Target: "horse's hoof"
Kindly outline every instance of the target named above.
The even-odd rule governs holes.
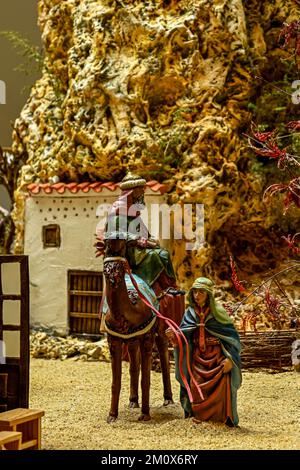
[[[138,421],[147,421],[151,420],[151,416],[148,414],[141,414],[138,419]]]
[[[194,417],[193,416],[192,421],[193,423],[197,424],[201,424],[202,422],[202,421],[197,419]]]
[[[166,406],[174,404],[174,403],[173,399],[165,399],[163,403],[163,406]]]
[[[139,404],[138,402],[130,401],[129,402],[129,408],[133,409],[135,408],[139,408]]]
[[[118,419],[116,418],[118,417],[114,416],[109,415],[107,418],[107,423],[110,424],[116,421]]]

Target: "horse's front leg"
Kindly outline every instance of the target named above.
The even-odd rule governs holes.
[[[156,344],[159,354],[162,373],[163,384],[164,394],[164,401],[163,405],[166,406],[174,403],[173,401],[170,374],[169,354],[168,347],[168,340],[165,334],[165,324],[160,318],[158,321],[158,331],[155,340]]]
[[[140,362],[141,364],[140,358],[139,339],[135,339],[128,342],[128,350],[130,366],[129,371],[130,369],[130,387],[129,408],[139,408],[138,397],[138,388],[139,380]]]
[[[109,424],[117,420],[118,414],[118,408],[119,400],[121,385],[122,363],[122,342],[112,336],[108,335],[108,342],[110,351],[111,359],[112,378],[111,397],[111,406],[107,421]]]
[[[149,402],[150,394],[150,379],[152,359],[152,352],[154,341],[154,333],[153,328],[151,331],[143,336],[140,341],[141,361],[141,378],[142,400],[142,405],[141,414],[138,421],[147,421],[151,419],[150,414]]]

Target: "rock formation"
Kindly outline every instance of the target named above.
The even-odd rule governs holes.
[[[196,252],[187,252],[183,241],[174,241],[174,262],[181,285],[188,288],[193,277],[200,274],[212,276],[216,281],[226,283],[230,276],[229,255],[233,255],[241,271],[241,277],[247,277],[276,268],[287,255],[280,236],[296,229],[299,212],[292,208],[283,220],[280,200],[267,207],[262,201],[263,190],[275,180],[276,168],[257,159],[249,150],[243,132],[248,132],[253,114],[261,124],[286,121],[286,115],[267,107],[267,96],[272,95],[272,88],[254,76],[263,76],[267,79],[280,81],[286,73],[288,54],[279,47],[278,36],[283,22],[298,19],[300,11],[298,2],[290,0],[193,0],[44,0],[39,2],[39,20],[45,52],[45,64],[42,77],[36,84],[26,105],[16,122],[13,149],[17,156],[26,153],[28,157],[20,176],[14,216],[18,231],[16,251],[22,251],[23,189],[30,182],[118,181],[129,167],[146,177],[168,183],[171,203],[205,203],[205,245]]]
[[[66,337],[66,338],[42,331],[32,331],[30,337],[30,350],[31,356],[35,358],[52,359],[59,359],[64,360],[68,358],[73,358],[73,360],[92,361],[110,361],[110,354],[106,339],[104,338],[96,342],[92,342],[88,340],[80,339],[72,337]]]

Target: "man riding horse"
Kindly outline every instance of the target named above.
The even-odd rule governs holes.
[[[117,232],[120,227],[126,227],[129,242],[127,245],[127,252],[126,256],[133,273],[139,276],[150,286],[151,286],[157,295],[165,290],[174,295],[182,293],[176,289],[176,279],[169,252],[165,249],[160,247],[159,241],[153,239],[147,228],[140,217],[140,212],[145,206],[144,196],[146,187],[146,180],[136,175],[129,173],[122,181],[120,185],[122,193],[118,199],[113,205],[108,218],[108,231],[110,226],[117,227]]]
[[[126,238],[127,244],[126,257],[133,273],[137,275],[145,281],[154,291],[158,297],[165,293],[172,295],[184,294],[184,291],[178,290],[176,286],[176,279],[169,252],[165,249],[160,247],[160,243],[152,238],[140,215],[140,211],[145,207],[145,202],[144,197],[146,186],[146,180],[135,174],[129,173],[122,181],[120,185],[122,192],[118,199],[114,202],[108,215],[107,221],[105,229],[106,234],[115,234],[115,238]],[[102,243],[100,239],[97,245],[98,249]]]
[[[147,181],[136,175],[129,174],[122,181],[120,185],[122,193],[112,206],[109,212],[103,237],[99,236],[96,245],[99,254],[105,251],[104,264],[104,271],[106,282],[106,293],[103,297],[101,308],[102,331],[106,331],[111,352],[113,380],[111,409],[107,422],[113,422],[118,414],[118,404],[120,388],[121,364],[120,366],[121,343],[125,344],[128,348],[130,367],[131,384],[130,389],[130,407],[138,407],[138,390],[139,362],[135,339],[138,343],[141,353],[142,383],[142,391],[143,399],[141,420],[150,419],[149,410],[149,396],[151,353],[154,339],[159,353],[164,387],[164,405],[173,404],[170,376],[168,345],[168,340],[165,334],[166,325],[165,320],[171,319],[179,324],[181,320],[184,308],[184,293],[176,288],[175,274],[168,251],[160,247],[159,242],[152,238],[140,216],[140,210],[145,207],[144,196]],[[146,297],[162,316],[155,324],[149,326],[147,321],[153,321],[153,316],[149,316],[150,309],[142,302],[141,296]],[[125,267],[128,261],[131,271],[130,275]],[[139,322],[142,313],[147,322]],[[144,327],[152,328],[144,334]],[[135,276],[133,285],[129,276]]]

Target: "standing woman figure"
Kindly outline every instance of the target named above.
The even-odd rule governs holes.
[[[242,381],[241,375],[240,352],[241,348],[239,336],[233,324],[233,320],[229,317],[225,309],[215,302],[213,290],[214,283],[209,278],[201,277],[196,279],[188,295],[189,306],[186,310],[179,329],[184,333],[189,345],[190,363],[192,372],[203,393],[204,400],[202,400],[196,387],[190,379],[187,369],[186,360],[186,350],[185,346],[182,366],[189,383],[193,397],[193,404],[189,399],[188,394],[179,372],[179,353],[175,335],[171,331],[167,330],[168,337],[173,341],[176,366],[176,378],[180,383],[180,400],[186,418],[193,417],[195,422],[207,421],[220,422],[230,426],[238,426],[237,401],[237,391]]]

